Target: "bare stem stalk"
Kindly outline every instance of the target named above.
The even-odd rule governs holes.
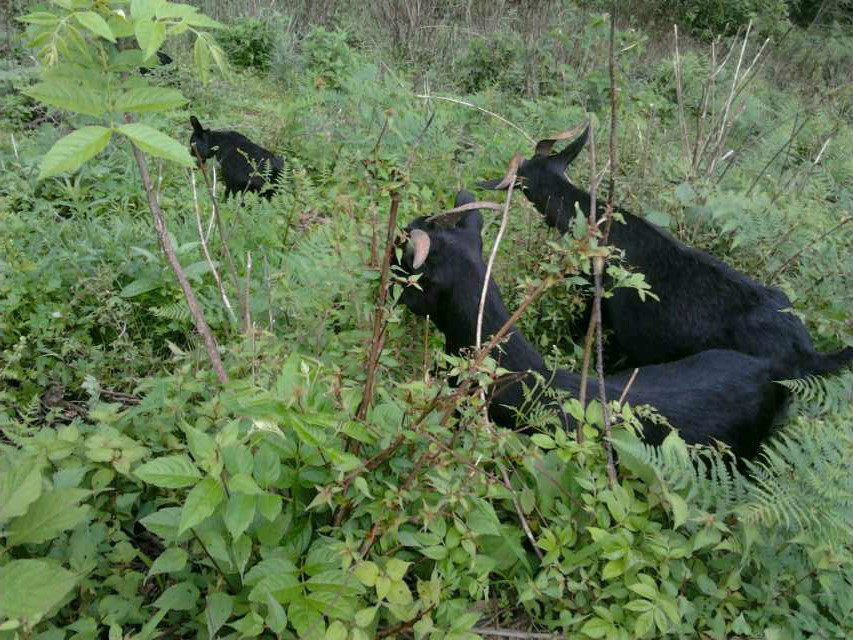
[[[142,179],[154,225],[161,247],[185,297],[197,331],[202,338],[211,364],[221,384],[228,383],[228,377],[220,357],[216,341],[207,323],[200,305],[180,263],[169,238],[164,217],[155,193],[144,155],[138,147],[131,142],[132,151]]]
[[[391,203],[386,235],[386,245],[381,268],[379,290],[374,316],[373,331],[367,364],[367,372],[362,399],[356,413],[356,419],[361,421],[365,419],[372,400],[374,390],[376,369],[380,355],[384,346],[385,334],[385,307],[390,270],[390,263],[393,252],[395,235],[397,214],[401,198],[400,192],[395,189],[390,192]]]

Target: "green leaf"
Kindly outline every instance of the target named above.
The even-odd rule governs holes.
[[[410,590],[404,581],[400,580],[392,581],[386,597],[389,603],[400,606],[408,606],[413,600]]]
[[[216,442],[210,435],[202,431],[187,424],[183,424],[181,428],[185,434],[190,451],[197,464],[198,464],[209,473],[218,474],[222,467],[222,462]]]
[[[159,574],[176,572],[182,570],[186,565],[188,554],[183,548],[169,548],[159,555],[154,561],[147,575],[148,577]]]
[[[180,522],[181,512],[181,508],[177,507],[166,507],[148,515],[140,519],[140,523],[153,533],[163,539],[170,542],[175,541],[178,536],[178,527]]]
[[[123,288],[118,295],[123,298],[132,298],[147,292],[158,289],[162,286],[162,281],[149,278],[140,278],[133,281]]]
[[[208,595],[207,600],[207,606],[205,612],[205,617],[209,638],[215,638],[217,631],[228,621],[233,609],[233,600],[232,596],[219,592]]]
[[[297,637],[304,640],[310,640],[322,638],[325,633],[325,627],[323,616],[309,605],[303,598],[298,598],[291,603],[288,608],[288,617],[290,621],[297,633]]]
[[[118,128],[119,132],[127,137],[143,151],[151,155],[176,162],[186,167],[191,167],[193,163],[186,146],[167,135],[149,126],[139,123],[123,124]]]
[[[339,620],[336,620],[331,623],[326,632],[324,640],[346,640],[348,634],[346,626]]]
[[[74,15],[78,22],[92,32],[115,44],[116,40],[110,27],[107,23],[98,13],[91,11],[85,11],[81,12],[76,12]]]
[[[359,610],[355,615],[354,620],[357,626],[362,627],[367,627],[372,623],[375,617],[378,607],[374,606],[375,607],[370,607]]]
[[[139,46],[144,52],[144,59],[148,59],[155,55],[163,43],[165,39],[166,32],[164,23],[148,18],[144,18],[136,22],[135,33]]]
[[[652,631],[654,627],[654,614],[652,610],[639,615],[635,621],[634,630],[634,637],[644,637],[649,635]]]
[[[91,493],[86,490],[69,488],[55,490],[44,494],[31,504],[24,515],[10,521],[6,534],[6,542],[10,547],[22,544],[32,544],[44,542],[53,538],[63,531],[74,528],[86,519],[89,513],[89,506],[76,506],[79,502]]]
[[[234,493],[228,499],[224,515],[224,519],[225,525],[234,540],[240,537],[246,530],[254,518],[256,505],[256,496],[248,495],[241,493]]]
[[[51,78],[34,86],[24,89],[21,92],[47,105],[94,117],[98,117],[104,114],[106,110],[106,99],[92,87],[83,86],[80,82],[70,79]]]
[[[210,75],[210,54],[208,45],[205,39],[200,34],[195,41],[193,50],[194,58],[194,62],[199,74],[200,80],[204,86],[208,83]]]
[[[239,632],[238,638],[256,637],[262,633],[264,628],[263,619],[258,613],[252,610],[245,616],[228,624]]]
[[[277,600],[267,591],[266,598],[267,614],[265,619],[268,627],[277,635],[281,635],[287,625],[287,618],[285,610]]]
[[[597,638],[610,637],[615,630],[612,624],[606,620],[596,616],[586,622],[581,629],[581,633],[585,634],[592,638]]]
[[[543,449],[553,449],[556,445],[553,439],[549,436],[545,434],[535,434],[530,438],[537,446]]]
[[[20,559],[13,560],[0,568],[0,585],[2,585],[2,597],[0,597],[0,617],[35,620],[59,603],[75,585],[78,577],[51,561],[39,559]]]
[[[393,580],[402,580],[407,570],[411,563],[400,560],[396,558],[390,558],[387,563],[385,570],[386,574]]]
[[[244,473],[238,473],[228,480],[228,487],[231,492],[242,493],[248,495],[260,495],[264,493],[262,489],[256,484],[252,477]]]
[[[214,478],[207,476],[198,483],[188,494],[182,510],[178,535],[197,525],[213,514],[217,507],[224,498],[224,492],[219,482]]]
[[[379,569],[377,565],[371,561],[363,561],[358,564],[353,571],[353,575],[363,584],[368,587],[374,586],[379,575]]]
[[[134,471],[134,475],[147,484],[163,488],[180,488],[195,484],[203,476],[186,455],[172,455],[154,459],[140,466]]]
[[[252,547],[251,539],[245,535],[240,535],[233,543],[231,550],[234,562],[242,578],[251,555]]]
[[[266,520],[273,521],[281,513],[283,501],[281,497],[282,496],[266,494],[257,497],[257,510]]]
[[[264,444],[258,450],[254,456],[253,476],[259,485],[266,489],[276,482],[281,472],[281,463],[279,455],[271,446]]]
[[[654,586],[640,582],[638,582],[629,586],[628,588],[639,595],[650,600],[655,600],[657,596],[657,591]]]
[[[43,158],[40,164],[39,180],[69,171],[74,171],[105,148],[111,137],[112,131],[106,127],[98,126],[87,126],[79,129],[58,140]]]
[[[186,103],[187,99],[177,90],[159,87],[135,87],[124,92],[118,97],[113,106],[113,112],[147,112],[164,111],[178,107]]]
[[[198,588],[192,582],[186,581],[174,585],[170,587],[157,598],[152,606],[159,609],[190,611],[195,609],[200,595]]]
[[[687,520],[689,513],[689,508],[687,503],[679,494],[670,493],[668,496],[672,510],[674,528],[676,529],[683,525]]]
[[[28,506],[38,499],[42,491],[41,465],[25,460],[20,464],[0,473],[0,524],[11,518],[23,515],[26,511]]]

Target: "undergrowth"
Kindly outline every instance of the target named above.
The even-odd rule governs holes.
[[[512,154],[533,148],[524,134],[486,113],[500,114],[535,139],[591,118],[599,141],[609,134],[606,17],[591,3],[552,3],[568,22],[536,27],[536,16],[511,16],[540,31],[532,51],[528,34],[480,33],[445,59],[412,68],[413,51],[389,45],[353,15],[315,26],[285,20],[287,43],[266,53],[279,33],[257,18],[231,27],[232,46],[248,33],[254,45],[238,63],[255,68],[202,83],[190,69],[192,55],[177,39],[175,83],[192,102],[146,120],[185,142],[190,111],[215,128],[234,128],[285,157],[285,169],[273,199],[220,202],[226,243],[236,262],[240,286],[227,282],[230,295],[246,288],[251,331],[229,317],[201,246],[189,172],[169,163],[151,165],[172,241],[216,337],[232,381],[220,388],[207,363],[182,296],[155,239],[130,151],[112,146],[74,174],[37,181],[38,162],[60,135],[89,121],[60,110],[39,110],[19,93],[35,73],[23,63],[2,71],[0,172],[0,638],[344,638],[405,637],[464,640],[497,628],[580,637],[847,638],[853,630],[851,373],[834,379],[784,382],[795,400],[761,457],[739,473],[725,452],[689,448],[673,433],[659,450],[646,447],[634,435],[633,409],[618,406],[619,484],[609,485],[600,436],[601,408],[566,405],[584,426],[584,443],[536,417],[533,438],[484,425],[477,395],[467,399],[445,421],[432,400],[449,395],[447,370],[464,371],[464,363],[446,359],[432,328],[391,305],[374,402],[363,422],[355,419],[364,384],[391,190],[401,192],[400,223],[450,207],[455,189],[501,173]],[[710,176],[693,173],[682,152],[671,48],[652,46],[660,33],[633,28],[618,31],[620,82],[618,202],[747,273],[786,291],[821,351],[853,343],[853,187],[849,87],[843,85],[850,33],[837,23],[825,38],[796,30],[743,92],[743,107],[727,135],[727,157]],[[553,254],[556,239],[529,204],[516,198],[495,274],[514,309]],[[527,311],[520,325],[552,361],[577,369],[583,352],[566,330],[574,310],[580,311],[582,279],[568,279]],[[710,63],[707,43],[683,45],[684,107],[692,136]],[[823,48],[809,51],[821,71],[806,78],[779,73],[791,40]],[[225,260],[202,188],[199,220],[223,275]],[[573,182],[589,184],[588,158],[569,168]],[[723,27],[707,6],[694,17],[716,33]],[[717,106],[725,99],[726,70],[718,80]],[[498,225],[487,219],[487,247]]]

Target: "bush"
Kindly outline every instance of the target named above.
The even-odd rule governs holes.
[[[521,93],[525,86],[525,47],[520,35],[512,33],[495,33],[485,37],[473,37],[468,40],[468,47],[457,68],[460,88],[467,93],[476,93],[490,87],[494,87],[513,93]]]
[[[228,56],[231,63],[239,67],[248,68],[253,68],[263,71],[268,70],[272,57],[275,40],[275,22],[268,19],[251,18],[247,17],[236,20],[220,32],[217,37],[219,43]]]
[[[656,0],[648,8],[664,19],[679,22],[695,35],[709,38],[718,35],[729,35],[744,27],[752,20],[754,28],[769,35],[779,35],[789,27],[788,5],[785,0]]]
[[[314,26],[304,38],[302,46],[303,55],[308,69],[314,74],[315,84],[318,88],[326,87],[335,89],[339,89],[350,68],[353,53],[347,41],[347,33],[340,30],[330,31],[321,26]]]

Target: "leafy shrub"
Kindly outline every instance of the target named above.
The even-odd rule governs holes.
[[[522,93],[525,86],[524,60],[525,56],[525,48],[521,35],[499,33],[484,37],[473,37],[469,39],[465,52],[457,66],[460,88],[467,93],[476,93],[488,88],[493,87],[513,93]]]
[[[351,66],[354,53],[347,42],[347,33],[340,30],[330,31],[321,26],[315,26],[307,33],[302,42],[302,50],[306,65],[313,75],[316,86],[337,89],[341,88],[344,79],[348,74]]]
[[[786,0],[657,0],[646,8],[657,12],[659,16],[681,23],[691,32],[696,35],[709,38],[718,35],[731,34],[753,21],[755,28],[765,33],[779,35],[788,28],[788,5]]]
[[[245,17],[236,20],[220,31],[217,36],[217,40],[233,64],[239,67],[248,68],[254,68],[264,72],[269,68],[276,42],[276,35],[275,22],[267,19]]]

